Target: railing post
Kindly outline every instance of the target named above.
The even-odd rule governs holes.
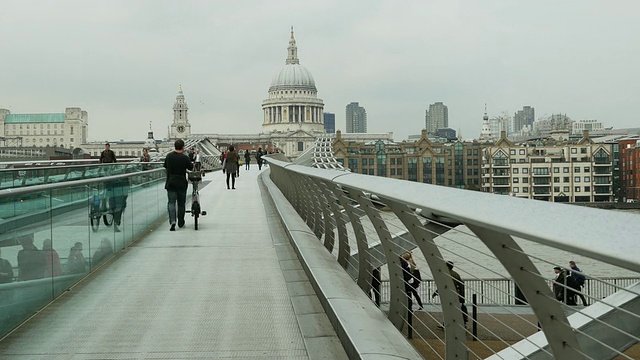
[[[364,211],[374,227],[377,235],[381,243],[388,266],[389,277],[391,286],[391,301],[389,307],[388,318],[398,329],[402,329],[403,323],[401,316],[400,317],[402,301],[396,301],[404,295],[408,300],[408,316],[411,316],[412,310],[412,299],[411,294],[406,294],[406,286],[402,269],[399,263],[399,257],[407,250],[392,247],[391,236],[386,224],[374,207],[370,199],[366,197],[362,191],[350,189],[347,189],[351,197],[360,204],[360,208]]]
[[[560,303],[556,300],[551,290],[530,259],[510,235],[467,223],[468,228],[483,242],[502,264],[514,280],[521,288],[532,309],[543,327],[545,336],[556,359],[582,359],[581,346],[569,323]]]
[[[433,234],[425,228],[412,210],[406,205],[387,198],[381,199],[396,215],[413,237],[418,247],[422,253],[430,269],[439,292],[445,325],[445,345],[446,359],[468,359],[469,355],[467,350],[466,337],[466,331],[463,321],[459,298],[455,288],[453,280],[446,266],[444,258],[434,240]]]
[[[320,203],[321,203],[324,220],[324,246],[329,252],[333,251],[335,240],[335,236],[333,228],[332,218],[330,210],[331,209],[330,205],[333,200],[333,196],[328,196],[330,195],[328,191],[326,191],[326,184],[319,180],[314,178],[311,178],[315,185],[317,189],[318,197],[321,197]],[[337,218],[336,220],[335,220],[337,225]]]
[[[345,270],[348,266],[348,260],[350,256],[350,248],[346,224],[344,217],[338,205],[339,199],[335,196],[335,192],[334,188],[338,188],[335,184],[327,181],[321,181],[325,186],[320,188],[324,194],[332,211],[338,234],[338,245],[339,243],[337,261]]]
[[[347,214],[353,229],[358,250],[358,271],[357,284],[363,291],[367,292],[370,288],[370,284],[372,269],[370,258],[368,243],[359,217],[356,213],[354,207],[350,201],[339,187],[335,187],[333,191]]]
[[[477,294],[474,293],[472,296],[472,329],[473,341],[477,341],[477,327],[478,313],[477,308],[478,310],[477,299]]]

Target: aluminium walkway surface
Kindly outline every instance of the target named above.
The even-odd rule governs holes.
[[[166,221],[154,231],[122,252],[33,317],[0,342],[0,359],[272,359],[342,359],[347,357],[300,265],[268,196],[260,190],[256,165],[249,171],[242,170],[235,190],[227,190],[221,173],[211,173],[203,180],[212,181],[201,190],[201,202],[208,215],[200,219],[199,230],[194,231],[192,218],[187,215],[186,227],[170,233]]]

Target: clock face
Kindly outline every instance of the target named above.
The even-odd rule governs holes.
[[[178,127],[177,125],[177,131],[180,133],[184,132],[185,128],[183,125],[179,125]]]

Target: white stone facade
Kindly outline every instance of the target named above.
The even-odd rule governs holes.
[[[0,137],[11,138],[16,139],[16,145],[24,147],[61,147],[71,149],[78,147],[87,140],[88,132],[88,113],[80,108],[76,107],[67,107],[64,113],[30,114],[12,114],[8,109],[0,109]]]
[[[262,128],[264,132],[289,132],[324,133],[323,101],[317,97],[317,91],[313,77],[307,69],[300,64],[297,55],[297,48],[292,28],[288,49],[288,55],[285,65],[273,79],[269,91],[269,97],[262,102],[263,114],[263,123]]]
[[[185,97],[182,90],[182,86],[180,86],[178,94],[176,97],[176,100],[173,107],[174,115],[173,120],[170,131],[170,138],[172,139],[185,138],[191,135],[191,126],[188,119],[188,106],[185,100]]]

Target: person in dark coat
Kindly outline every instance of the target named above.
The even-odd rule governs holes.
[[[76,242],[70,250],[67,262],[67,266],[66,271],[71,274],[82,273],[86,272],[86,261],[83,252],[83,244],[80,242]]]
[[[572,289],[570,285],[571,280],[567,276],[567,271],[557,266],[553,268],[555,273],[556,273],[556,277],[553,282],[553,291],[555,296],[558,301],[566,303],[568,305],[576,305],[575,298],[575,293]]]
[[[261,148],[260,147],[256,153],[256,158],[259,169],[260,170],[261,170],[262,164],[262,159],[263,153]]]
[[[244,154],[245,164],[245,169],[248,170],[250,169],[250,165],[251,157],[249,150],[246,150]]]
[[[449,271],[449,274],[453,280],[455,289],[459,299],[461,312],[462,312],[464,325],[467,326],[468,320],[468,310],[465,304],[465,287],[464,282],[456,271],[453,270],[454,264],[452,261],[447,261],[446,265]],[[432,294],[432,298],[438,295],[438,289]],[[438,326],[438,328],[444,329],[444,324]]]
[[[106,142],[105,146],[105,150],[102,151],[100,157],[99,162],[102,163],[116,163],[117,161],[115,154],[111,149],[110,151],[110,144]]]
[[[23,281],[43,278],[45,273],[46,263],[44,253],[42,252],[34,245],[32,237],[26,236],[21,239],[21,244],[23,249],[19,251],[17,256],[19,273],[18,276],[18,281]]]
[[[233,145],[228,148],[226,155],[225,165],[224,169],[226,173],[226,181],[227,189],[231,189],[235,189],[235,180],[238,167],[238,155]],[[229,180],[231,177],[231,188],[230,187]]]
[[[412,295],[415,298],[419,306],[419,310],[423,310],[423,304],[421,299],[417,291],[421,281],[421,276],[419,271],[413,258],[411,252],[406,252],[401,257],[401,265],[403,272],[403,278],[405,285],[405,291],[410,301],[409,303],[411,304]]]
[[[580,269],[576,264],[575,261],[570,261],[569,264],[570,265],[569,276],[574,280],[570,282],[576,287],[574,287],[576,294],[581,300],[584,306],[588,306],[588,303],[582,291],[585,283],[585,276]],[[577,305],[577,298],[576,303]]]
[[[92,260],[92,267],[96,266],[103,261],[111,257],[114,253],[113,247],[111,241],[107,238],[103,238],[98,249],[94,253]]]
[[[167,176],[165,186],[167,192],[168,202],[167,208],[169,213],[170,231],[175,231],[176,219],[178,227],[182,228],[185,224],[185,213],[186,193],[188,186],[186,175],[186,170],[193,170],[194,165],[184,153],[184,141],[178,138],[174,145],[175,150],[166,156],[164,164]]]
[[[0,284],[12,282],[13,280],[14,275],[13,270],[11,263],[7,260],[2,258],[1,255],[1,247],[0,250]]]

